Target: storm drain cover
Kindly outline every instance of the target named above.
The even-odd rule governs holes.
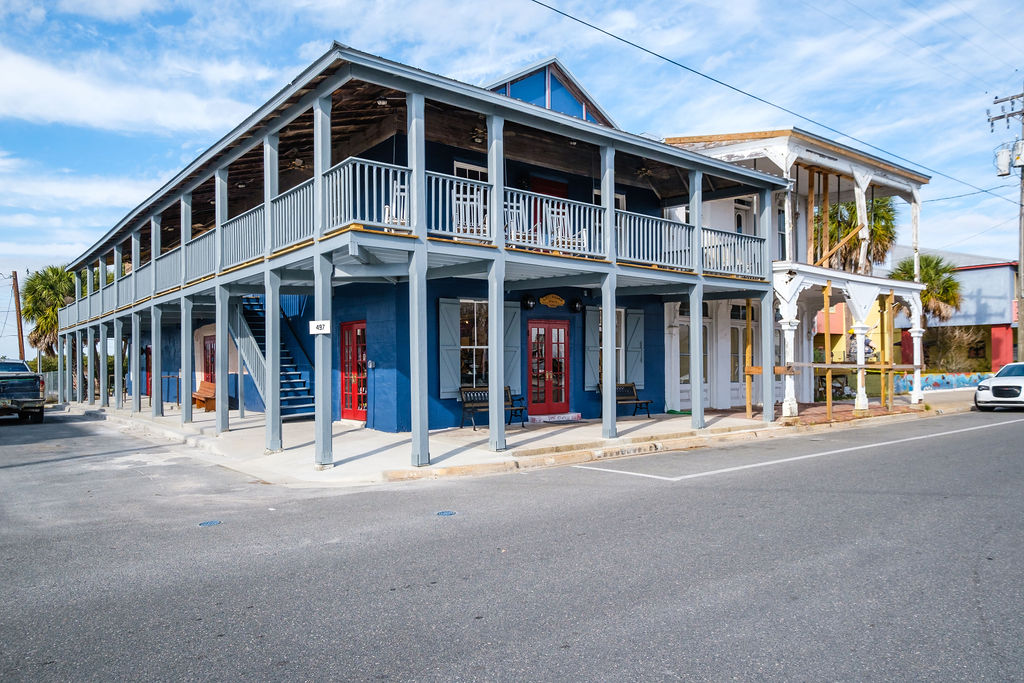
[[[445,510],[437,512],[438,517],[439,516],[446,517],[450,516],[454,516],[457,512],[450,510]]]
[[[221,521],[217,520],[209,520],[198,523],[200,527],[208,527],[215,526],[221,524]]]

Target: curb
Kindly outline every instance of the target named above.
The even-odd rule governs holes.
[[[385,470],[376,475],[332,479],[323,481],[276,477],[278,484],[307,487],[357,486],[379,483],[394,483],[462,477],[506,474],[671,451],[692,450],[722,443],[856,428],[865,426],[970,412],[973,406],[967,405],[856,418],[841,422],[806,424],[775,423],[761,427],[733,426],[706,429],[703,433],[693,430],[641,437],[625,437],[612,441],[591,441],[579,444],[564,444],[556,446],[516,449],[506,452],[507,459],[474,464],[424,468],[408,468]],[[233,456],[220,450],[216,437],[167,428],[139,419],[110,414],[102,409],[81,409],[68,405],[59,410],[64,413],[97,416],[128,427],[133,431],[160,437],[224,458],[215,464],[266,480],[265,474],[254,474],[253,469],[231,460]]]

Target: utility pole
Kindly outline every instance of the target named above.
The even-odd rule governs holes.
[[[15,305],[15,309],[17,321],[17,331],[19,350],[19,359],[25,361],[25,354],[22,322],[19,287],[18,284],[17,271],[12,271],[13,289],[13,296]]]
[[[990,129],[994,131],[994,123],[999,120],[1005,120],[1008,129],[1011,117],[1020,119],[1022,127],[1021,136],[1013,145],[1010,157],[1010,168],[1017,168],[1020,176],[1020,191],[1018,207],[1019,242],[1016,284],[1017,288],[1017,351],[1016,358],[1018,362],[1024,361],[1024,158],[1024,124],[1024,90],[1023,92],[1011,96],[994,98],[993,105],[1004,105],[997,116],[987,112]],[[1009,111],[1005,110],[1005,104],[1009,103]]]

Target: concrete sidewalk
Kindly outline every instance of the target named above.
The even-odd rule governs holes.
[[[194,423],[182,425],[179,407],[166,403],[164,417],[153,418],[145,405],[141,414],[132,414],[129,410],[72,405],[59,407],[74,413],[100,414],[130,430],[147,433],[196,447],[199,457],[268,482],[301,486],[353,485],[459,476],[494,474],[670,450],[695,448],[726,440],[749,439],[810,429],[830,429],[859,423],[849,403],[835,403],[832,423],[825,422],[823,405],[801,406],[801,417],[794,421],[765,424],[757,413],[749,420],[743,410],[707,411],[705,429],[692,430],[689,415],[658,415],[654,419],[619,417],[619,438],[602,440],[599,419],[567,424],[540,424],[506,427],[507,451],[495,452],[488,450],[488,429],[452,428],[430,432],[431,465],[423,467],[411,466],[408,433],[394,434],[365,429],[357,422],[343,421],[333,422],[334,467],[320,471],[314,468],[313,420],[309,419],[285,421],[282,428],[284,451],[265,453],[263,414],[250,412],[240,419],[236,410],[229,413],[229,431],[216,436],[213,413],[194,412]],[[918,416],[970,410],[973,389],[926,393],[925,406],[910,406],[906,397],[899,397],[893,414],[873,404],[869,419],[911,419]]]

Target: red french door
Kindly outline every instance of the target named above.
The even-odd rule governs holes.
[[[211,383],[215,383],[216,335],[209,335],[203,337],[203,381]]]
[[[145,359],[146,388],[145,395],[152,396],[152,346],[147,346],[143,351]]]
[[[366,354],[366,321],[355,321],[341,324],[341,418],[366,421],[367,413],[367,377]]]
[[[569,322],[564,320],[538,321],[528,321],[529,339],[529,385],[528,412],[532,415],[540,415],[564,413],[569,411]]]

